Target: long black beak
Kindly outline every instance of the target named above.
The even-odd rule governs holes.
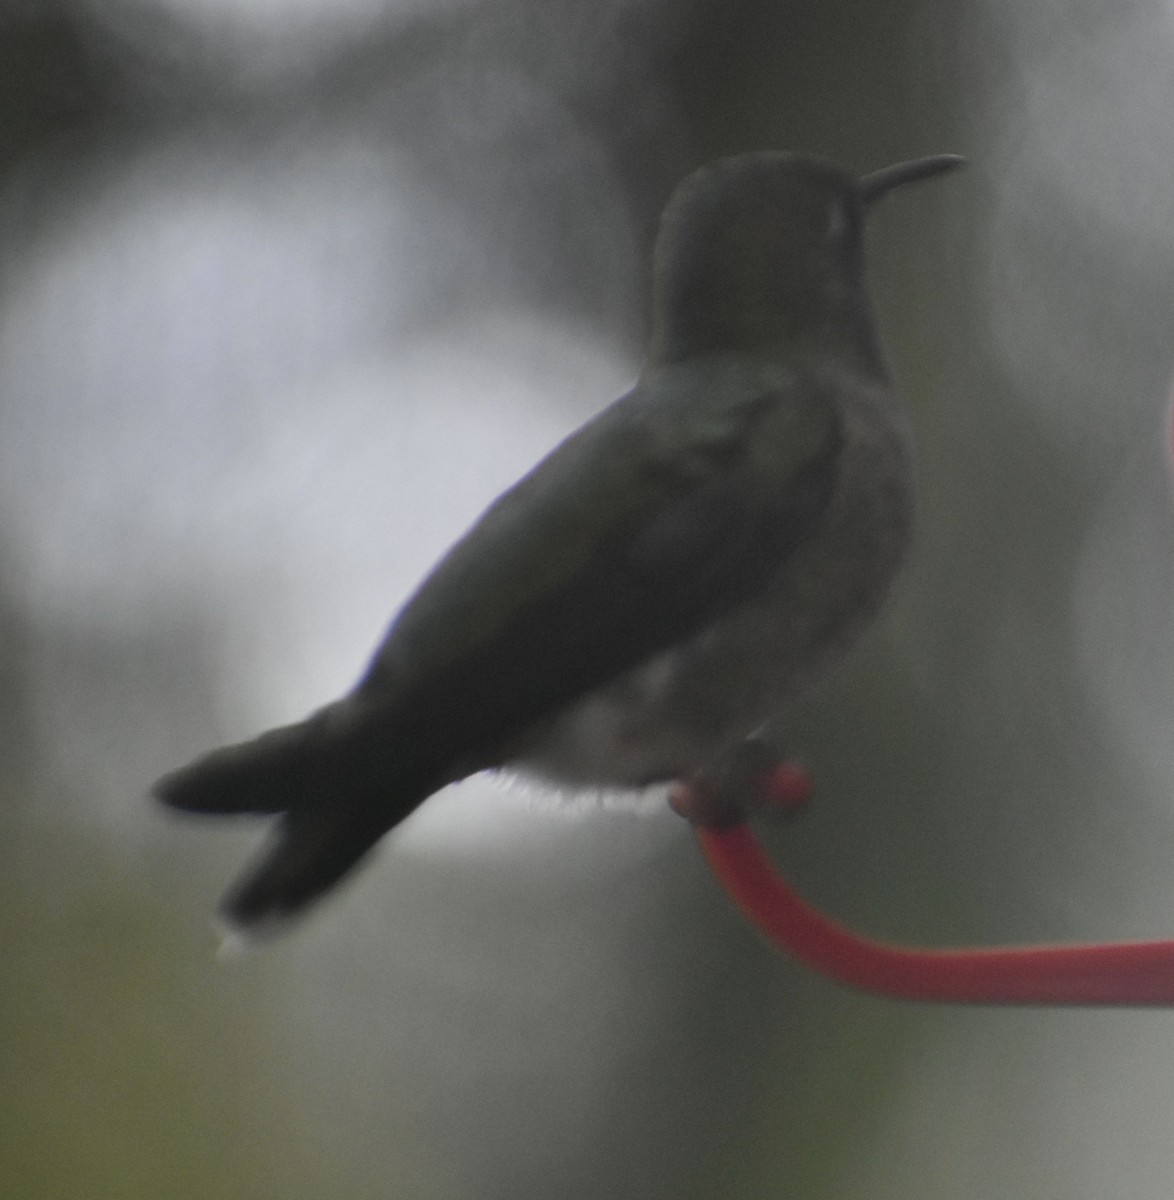
[[[865,206],[872,203],[895,188],[949,171],[965,164],[967,160],[960,155],[944,154],[899,163],[862,176],[857,180],[857,190]]]

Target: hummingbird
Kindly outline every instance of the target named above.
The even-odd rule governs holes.
[[[154,795],[171,808],[205,814],[263,814],[275,819],[272,840],[221,905],[228,923],[245,932],[298,915],[351,872],[389,831],[439,789],[479,771],[505,767],[571,788],[635,787],[687,779],[718,794],[760,753],[777,715],[858,638],[873,620],[907,551],[914,505],[908,434],[881,355],[865,281],[863,224],[876,201],[898,187],[952,170],[965,160],[952,154],[920,158],[859,176],[821,159],[770,151],[721,158],[698,169],[676,187],[661,218],[653,253],[651,332],[646,362],[633,388],[570,435],[486,510],[409,597],[353,690],[305,719],[209,754],[159,780]],[[729,811],[717,803],[704,819],[720,826]]]

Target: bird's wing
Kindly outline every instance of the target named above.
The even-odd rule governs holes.
[[[835,385],[813,373],[749,372],[693,368],[643,383],[569,438],[488,510],[433,571],[396,620],[355,697],[376,711],[392,703],[396,733],[426,757],[491,762],[494,749],[524,732],[535,721],[692,634],[754,594],[816,528],[833,491],[843,436]]]

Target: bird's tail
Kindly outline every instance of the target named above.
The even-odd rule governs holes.
[[[171,808],[202,814],[271,814],[279,816],[272,841],[226,896],[220,909],[230,925],[245,932],[294,917],[348,873],[388,830],[410,813],[438,784],[406,769],[403,762],[390,762],[382,749],[396,740],[371,737],[343,700],[300,723],[276,729],[256,739],[218,750],[163,778],[152,788],[155,796]]]

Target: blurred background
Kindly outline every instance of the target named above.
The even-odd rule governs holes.
[[[1174,521],[1167,454],[1174,337],[1174,9],[1156,0],[904,0],[602,0],[3,0],[0,25],[0,1193],[28,1200],[75,1196],[484,1200],[511,1197],[1162,1198],[1174,1168],[1174,1012],[1055,1012],[911,1007],[845,992],[768,951],[718,893],[685,826],[657,798],[559,797],[503,780],[475,778],[431,801],[344,890],[283,941],[226,965],[209,924],[217,897],[263,835],[256,826],[180,820],[145,799],[151,779],[202,750],[299,716],[347,687],[417,578],[498,491],[635,377],[645,339],[649,249],[657,215],[675,181],[708,157],[771,146],[824,155],[863,171],[927,152],[967,153],[970,171],[896,197],[872,221],[871,274],[884,340],[915,429],[922,505],[918,551],[879,629],[792,717],[793,747],[818,781],[812,811],[767,835],[780,862],[826,908],[879,935],[931,942],[1169,936],[1174,928]]]

